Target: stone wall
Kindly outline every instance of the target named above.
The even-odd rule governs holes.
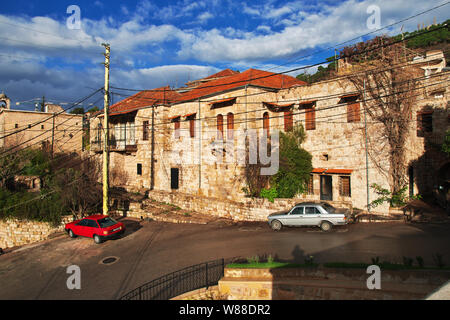
[[[366,283],[368,276],[365,269],[304,268],[252,269],[226,268],[224,276],[219,282],[219,291],[221,295],[228,296],[228,299],[236,300],[306,300],[310,299],[327,300],[385,300],[408,299],[423,299],[443,284],[447,282],[450,275],[450,271],[426,270],[405,270],[399,271],[381,270],[381,290],[368,290]]]
[[[159,202],[173,204],[183,209],[219,217],[228,218],[238,221],[267,221],[267,216],[271,213],[278,211],[290,209],[297,203],[306,200],[301,198],[287,199],[275,199],[273,203],[266,199],[254,198],[246,198],[241,201],[236,201],[220,198],[216,198],[199,195],[195,195],[176,192],[167,192],[154,190],[148,193],[148,197]],[[142,206],[136,203],[130,204],[130,216],[141,216]],[[334,205],[352,210],[351,202],[339,202]],[[133,211],[140,213],[133,215]]]
[[[63,218],[62,223],[57,227],[53,227],[50,223],[24,220],[10,219],[4,221],[0,221],[0,248],[9,248],[41,241],[46,239],[53,233],[63,231],[66,223],[73,221],[72,215]]]

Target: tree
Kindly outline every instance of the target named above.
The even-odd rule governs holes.
[[[310,174],[312,170],[312,156],[300,146],[306,138],[306,135],[303,127],[301,124],[293,128],[293,130],[285,133],[280,132],[280,162],[279,171],[271,179],[271,184],[277,191],[278,197],[283,198],[291,198],[300,193],[303,193],[306,189],[306,185],[309,180]]]
[[[349,79],[359,93],[361,98],[365,96],[363,107],[371,119],[381,126],[377,132],[379,136],[368,151],[376,159],[376,155],[385,150],[389,164],[388,169],[377,160],[375,164],[379,170],[383,171],[390,181],[390,191],[393,195],[400,194],[407,183],[407,173],[405,159],[406,141],[410,128],[412,109],[415,102],[415,89],[417,85],[417,78],[420,74],[420,69],[408,64],[401,45],[397,44],[373,51],[368,59],[364,61],[360,59],[358,65],[353,66],[354,73],[350,75]],[[372,44],[364,46],[361,49],[373,48]],[[354,48],[354,50],[346,50],[356,53],[360,48]],[[389,39],[384,39],[382,43],[386,44]]]
[[[81,159],[78,155],[65,162],[63,167],[57,170],[55,174],[47,183],[51,189],[56,191],[60,196],[62,204],[76,217],[83,217],[86,213],[97,210],[102,201],[102,186],[98,183],[100,176],[100,166],[91,158]]]
[[[279,161],[279,170],[274,176],[267,177],[266,184],[260,191],[259,196],[266,198],[273,202],[273,198],[292,198],[297,195],[304,192],[312,170],[312,156],[300,146],[306,140],[306,134],[301,124],[294,127],[291,131],[285,132],[280,132]],[[266,188],[269,183],[271,188]]]
[[[70,111],[70,114],[79,114],[83,115],[85,112],[83,107],[77,107]]]
[[[448,155],[446,156],[450,156],[450,129],[448,129],[444,138],[444,141],[442,145],[442,151]]]

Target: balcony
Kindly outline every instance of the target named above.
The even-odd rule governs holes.
[[[130,144],[127,144],[126,144],[120,141],[114,140],[110,140],[109,149],[110,152],[116,152],[133,153],[137,152],[137,146],[135,143],[131,144],[133,142],[126,142]],[[99,153],[103,153],[103,143],[100,141],[91,141],[91,151]]]

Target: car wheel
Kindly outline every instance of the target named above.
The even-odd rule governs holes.
[[[332,227],[331,223],[330,223],[326,221],[325,221],[321,223],[320,227],[322,230],[322,231],[326,232],[330,231]]]
[[[71,238],[75,238],[76,236],[71,229],[69,229],[68,233],[70,237]]]
[[[100,236],[96,235],[94,235],[93,239],[94,237],[94,242],[97,244],[101,244],[102,242],[102,238],[101,240]]]
[[[271,222],[271,228],[275,231],[280,231],[282,228],[282,224],[279,220],[275,220]]]

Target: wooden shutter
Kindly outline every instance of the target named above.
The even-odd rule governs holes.
[[[231,112],[227,114],[227,139],[232,140],[234,137],[234,116]]]
[[[315,130],[315,108],[313,104],[310,108],[306,109],[305,114],[305,126],[306,130]]]
[[[143,140],[148,140],[148,127],[149,121],[143,121]]]
[[[194,119],[193,117],[189,119],[190,136],[192,138],[196,137],[195,136],[195,117]]]
[[[284,112],[284,130],[287,132],[292,130],[293,126],[293,114],[292,110],[289,110]]]
[[[174,118],[174,128],[175,138],[179,138],[180,136],[180,118],[176,118],[175,120]]]
[[[224,132],[223,125],[223,115],[219,114],[218,116],[217,114],[217,139],[222,140],[223,138],[223,130]]]
[[[358,102],[349,102],[347,105],[347,121],[350,122],[359,122],[360,120],[360,103]]]
[[[270,133],[270,124],[269,113],[267,112],[266,111],[263,115],[263,128],[265,131],[267,136],[269,137]]]
[[[340,176],[339,179],[339,188],[340,196],[344,196],[349,197],[351,196],[350,179],[350,176]]]

